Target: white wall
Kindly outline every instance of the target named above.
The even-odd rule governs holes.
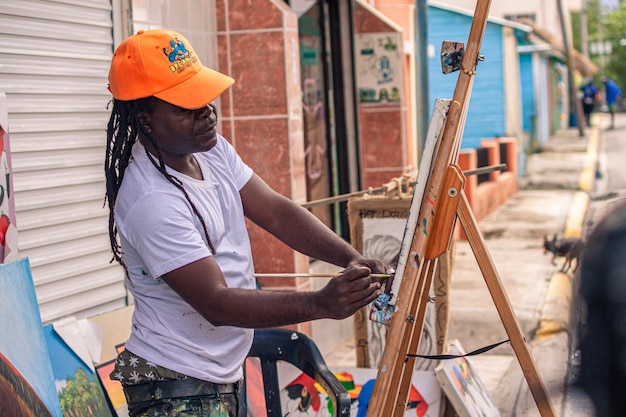
[[[536,23],[543,28],[561,40],[561,28],[558,10],[558,0],[526,0],[522,1],[516,0],[491,1],[490,10],[490,16],[495,17],[504,18],[504,16],[534,14],[536,17]],[[476,0],[437,0],[437,3],[458,7],[472,11],[476,9]],[[566,8],[574,7],[579,11],[583,0],[564,0]],[[565,16],[568,20],[567,24],[569,25],[569,16]]]

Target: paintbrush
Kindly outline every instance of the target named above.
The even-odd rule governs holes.
[[[340,275],[339,273],[255,273],[254,276],[258,278],[263,277],[295,278],[331,278],[336,277]],[[369,276],[372,278],[376,278],[381,279],[390,278],[393,274],[370,274]]]

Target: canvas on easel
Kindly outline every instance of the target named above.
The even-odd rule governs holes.
[[[351,237],[351,243],[360,253],[369,258],[378,259],[390,265],[396,264],[409,212],[411,198],[400,195],[388,195],[386,196],[371,196],[351,198],[348,202],[348,214]],[[365,307],[355,315],[354,324],[357,367],[377,368],[383,352],[388,330],[388,326],[369,317],[369,308]],[[438,353],[436,340],[435,321],[436,314],[434,301],[427,307],[427,314],[421,338],[419,353],[423,355],[434,355]],[[436,362],[423,359],[416,361],[415,370],[434,370]],[[432,299],[435,299],[433,291]]]
[[[436,368],[435,373],[443,391],[459,417],[501,417],[500,413],[479,376],[476,372],[468,358],[462,356],[454,359],[443,360]],[[448,353],[452,355],[465,355],[465,352],[458,340],[454,340],[450,345],[450,349]]]
[[[379,317],[373,317],[362,309],[355,314],[355,334],[357,350],[357,366],[364,367],[379,366],[378,360],[382,357],[390,324],[384,316],[392,314],[398,299],[403,274],[410,254],[410,245],[418,225],[417,207],[423,198],[432,164],[438,148],[450,103],[448,99],[437,99],[434,104],[431,121],[417,174],[411,181],[410,188],[401,182],[407,178],[396,179],[397,185],[388,198],[352,199],[348,202],[348,213],[350,226],[351,244],[364,255],[391,263],[390,258],[396,266],[396,278],[393,282],[388,307]],[[423,323],[421,342],[418,350],[420,354],[427,355],[442,353],[447,333],[448,313],[449,309],[447,293],[450,281],[438,273],[433,273],[437,284],[432,286],[435,303],[428,303],[426,310],[427,317]],[[431,361],[415,361],[412,365],[414,369],[435,369]],[[444,264],[450,258],[446,257]]]

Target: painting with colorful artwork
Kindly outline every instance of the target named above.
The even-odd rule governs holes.
[[[441,403],[442,393],[439,384],[433,371],[415,370],[412,376],[408,399],[404,417],[439,417],[441,409]],[[351,417],[365,417],[378,370],[370,368],[354,368],[350,367],[344,368],[332,368],[335,374],[348,390],[352,398]]]
[[[435,371],[438,379],[445,394],[452,404],[459,417],[500,417],[500,412],[493,402],[488,392],[480,378],[472,366],[470,360],[465,357],[458,358],[442,361]],[[449,355],[464,355],[465,352],[458,340],[454,340],[450,345]]]
[[[292,365],[285,362],[277,362],[282,414],[291,417],[330,417],[335,415],[332,402],[321,386],[314,380]],[[403,417],[439,417],[441,406],[441,389],[433,371],[415,371],[412,379],[407,408]],[[351,399],[350,417],[364,417],[367,410],[367,405],[378,369],[366,368],[338,367],[331,370],[347,391]],[[264,417],[268,414],[263,410],[248,406],[248,417]],[[248,378],[251,363],[248,363],[246,379]],[[250,387],[249,379],[246,386]]]
[[[0,337],[0,394],[3,416],[18,417],[35,415],[39,417],[63,417],[55,386],[53,371],[43,329],[28,258],[25,258],[15,262],[0,264],[0,334],[11,337]],[[14,408],[9,412],[4,406]]]

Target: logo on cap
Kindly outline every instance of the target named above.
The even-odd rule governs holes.
[[[163,52],[171,64],[169,67],[171,72],[182,72],[187,67],[192,65],[198,61],[197,56],[190,51],[188,51],[184,43],[177,38],[175,38],[168,43],[170,43],[169,47],[164,47]]]

